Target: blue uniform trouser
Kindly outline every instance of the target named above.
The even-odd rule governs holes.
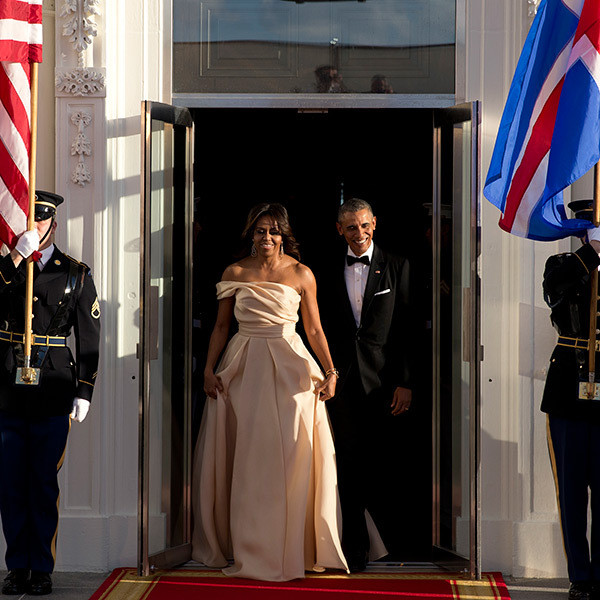
[[[35,419],[19,417],[0,412],[0,512],[5,540],[7,545],[6,564],[8,569],[22,568],[51,573],[54,567],[58,524],[58,511],[59,491],[57,474],[63,463],[70,423],[69,416],[58,416]]]
[[[580,420],[572,420],[548,416],[548,442],[551,460],[554,472],[564,545],[570,582],[600,581],[600,425]],[[590,545],[587,538],[588,501],[591,499],[592,523]]]

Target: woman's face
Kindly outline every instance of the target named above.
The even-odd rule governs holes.
[[[276,221],[270,216],[264,216],[259,218],[254,229],[253,241],[259,255],[266,257],[279,255],[281,246],[284,241]]]

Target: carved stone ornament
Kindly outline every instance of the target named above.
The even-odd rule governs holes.
[[[97,8],[100,0],[64,0],[60,16],[66,18],[63,24],[63,35],[69,38],[76,52],[80,55],[92,44],[92,38],[97,35],[97,28],[96,23],[92,20],[94,15],[100,14]]]
[[[541,0],[527,0],[528,6],[528,16],[531,17],[535,17],[536,14]]]
[[[105,82],[103,70],[91,68],[76,68],[70,71],[56,71],[55,78],[55,84],[57,92],[67,95],[82,96],[103,96],[105,93]]]
[[[78,156],[78,162],[72,174],[71,179],[74,183],[82,187],[91,182],[92,178],[92,174],[85,163],[85,157],[92,155],[92,144],[83,130],[92,123],[92,117],[90,113],[84,110],[80,110],[72,113],[71,117],[71,121],[77,128],[77,134],[71,145],[71,156]]]
[[[69,71],[63,71],[57,70],[55,74],[55,83],[56,91],[65,95],[82,96],[105,96],[105,86],[104,69],[87,68],[76,68]]]

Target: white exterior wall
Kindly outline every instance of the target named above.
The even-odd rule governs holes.
[[[135,354],[138,335],[139,275],[140,105],[142,98],[170,102],[170,2],[159,0],[88,0],[99,14],[89,16],[98,33],[81,54],[63,33],[65,0],[44,0],[44,60],[40,75],[40,114],[38,187],[65,195],[66,205],[61,210],[57,243],[60,247],[91,265],[101,301],[103,327],[100,375],[91,412],[84,424],[73,424],[67,460],[61,473],[62,495],[57,570],[100,571],[137,564],[137,466],[138,364]],[[545,417],[539,411],[546,366],[555,338],[541,291],[541,275],[548,255],[569,248],[569,242],[535,243],[510,236],[498,229],[498,211],[482,198],[482,342],[485,348],[482,376],[482,514],[483,568],[520,576],[565,576],[565,567],[552,478],[545,441]],[[487,172],[499,121],[516,62],[530,22],[530,0],[467,0],[466,5],[467,100],[483,100],[481,179]],[[78,130],[71,117],[86,112],[90,119],[80,129],[90,143],[91,154],[81,156],[91,180],[74,182],[72,178],[80,156],[70,154]],[[72,73],[77,66],[84,68],[94,90],[80,94],[56,89],[53,71]]]
[[[515,576],[538,577],[566,577],[566,567],[557,512],[555,491],[546,443],[546,417],[539,410],[548,360],[557,339],[549,320],[550,312],[543,299],[541,284],[545,261],[549,255],[570,249],[570,241],[545,243],[519,239],[504,232],[498,227],[499,211],[482,197],[482,250],[481,265],[482,287],[482,341],[484,352],[481,377],[482,427],[482,553],[484,570],[498,570]],[[467,98],[482,100],[482,186],[488,168],[504,104],[516,64],[532,18],[529,13],[533,3],[526,0],[473,0],[468,2],[467,49]]]
[[[62,0],[44,0],[44,60],[40,69],[40,96],[37,188],[61,193],[66,201],[59,212],[58,246],[91,266],[102,309],[102,337],[100,371],[90,414],[84,423],[72,425],[66,460],[60,474],[61,505],[56,570],[105,571],[120,566],[136,566],[137,557],[137,495],[138,363],[136,356],[139,305],[140,105],[142,98],[169,102],[162,90],[170,90],[170,33],[163,39],[164,30],[170,32],[170,23],[164,24],[161,0],[89,0],[72,3]],[[84,17],[93,25],[81,53],[62,29],[72,16]],[[73,150],[77,135],[85,150],[81,156]],[[4,567],[4,541],[0,540],[0,568]],[[68,4],[76,4],[76,13],[68,12]],[[61,85],[67,81],[73,82],[71,88]]]

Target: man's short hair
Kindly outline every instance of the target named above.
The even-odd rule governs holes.
[[[366,201],[359,198],[350,198],[340,205],[338,212],[337,220],[340,224],[342,220],[345,213],[355,213],[366,209],[373,217],[373,210],[370,204]]]

